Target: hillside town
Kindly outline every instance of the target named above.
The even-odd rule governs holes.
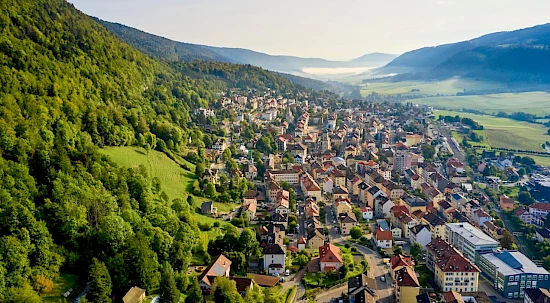
[[[205,128],[215,135],[206,153],[212,165],[202,175],[203,181],[219,185],[222,176],[247,179],[254,187],[243,194],[242,205],[230,213],[218,213],[211,202],[204,202],[201,211],[205,214],[254,228],[262,251],[260,259],[248,261],[246,275],[230,276],[231,261],[222,254],[200,273],[198,279],[205,296],[209,294],[215,276],[225,276],[234,281],[242,294],[254,285],[292,289],[288,302],[395,302],[399,303],[432,302],[548,302],[550,258],[532,251],[539,249],[537,242],[548,245],[550,234],[548,225],[550,179],[547,168],[537,165],[528,157],[515,156],[512,152],[488,150],[474,154],[449,134],[468,125],[460,123],[449,123],[434,116],[431,107],[397,103],[331,102],[327,100],[287,99],[270,92],[262,96],[222,96],[214,109],[198,109],[195,114],[204,116]],[[216,125],[216,116],[231,117]]]

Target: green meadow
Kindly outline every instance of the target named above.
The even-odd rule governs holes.
[[[457,115],[472,119],[484,127],[483,131],[477,131],[479,135],[484,136],[484,142],[480,143],[471,143],[477,145],[485,145],[493,147],[520,149],[535,151],[543,151],[541,145],[547,141],[550,141],[550,136],[547,135],[547,128],[542,125],[532,123],[516,121],[511,119],[495,117],[486,115],[479,115],[467,113],[451,111],[445,111],[439,110],[434,112],[434,116],[446,115],[453,116]],[[454,133],[457,139],[462,139],[462,134]]]
[[[409,100],[410,102],[432,106],[441,109],[454,110],[471,109],[490,114],[495,114],[499,112],[504,112],[509,114],[515,112],[524,112],[541,116],[550,115],[550,94],[543,92],[529,92],[527,93],[510,93],[482,95],[460,96],[453,96],[431,97]]]
[[[148,152],[145,149],[137,147],[106,147],[100,151],[111,158],[114,162],[123,167],[136,168],[143,164],[151,178],[156,176],[160,181],[162,188],[171,199],[177,198],[181,198],[188,195],[193,182],[196,178],[194,172],[195,166],[182,158],[176,158],[180,163],[186,165],[191,171],[185,170],[177,163],[171,159],[164,153],[152,150]],[[217,207],[219,212],[227,212],[235,208],[238,205],[234,203],[219,203],[215,202],[215,207]],[[199,207],[201,203],[209,200],[205,198],[195,196],[195,207]],[[204,221],[215,222],[210,217],[199,218],[199,221]]]
[[[368,95],[373,92],[384,95],[406,94],[410,95],[431,96],[439,94],[444,95],[456,95],[456,93],[465,91],[477,91],[482,90],[503,88],[502,84],[489,82],[455,78],[443,81],[434,82],[418,81],[386,82],[380,82],[364,83],[360,93],[364,96]]]

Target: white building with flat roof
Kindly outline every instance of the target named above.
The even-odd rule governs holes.
[[[479,229],[469,223],[447,223],[446,226],[445,237],[448,243],[455,247],[466,257],[471,261],[477,264],[479,254],[491,252],[497,250],[499,243],[498,241],[492,238]]]

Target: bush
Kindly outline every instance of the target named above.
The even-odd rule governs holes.
[[[217,227],[216,228],[220,227],[220,222],[214,222],[213,225],[213,227]]]
[[[345,246],[345,248],[350,248],[350,244],[348,243],[346,243]]]
[[[200,223],[199,221],[198,226],[201,231],[208,231],[212,229],[212,225],[208,223]],[[217,221],[216,224],[217,222],[219,226],[219,224]]]
[[[362,229],[360,227],[354,226],[350,231],[350,236],[354,239],[360,239],[363,234]]]

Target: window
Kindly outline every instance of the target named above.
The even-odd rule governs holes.
[[[514,293],[508,293],[508,298],[512,298],[513,294]]]
[[[539,275],[539,280],[543,280],[543,275]]]
[[[548,280],[548,275],[545,275],[545,280]]]

